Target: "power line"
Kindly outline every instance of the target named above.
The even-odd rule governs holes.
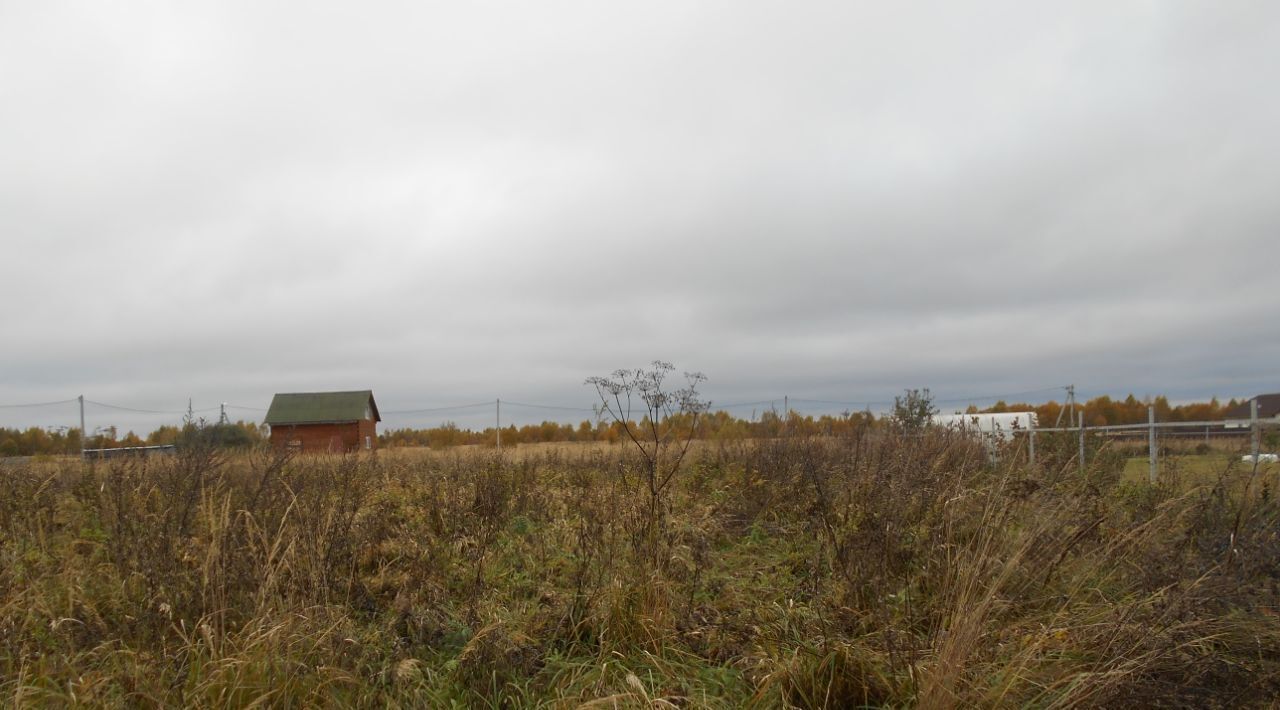
[[[772,400],[763,400],[751,402],[744,402],[725,404],[715,404],[714,402],[710,408],[714,410],[719,409],[719,410],[749,406],[754,406],[771,405],[777,402],[777,398]]]
[[[150,414],[183,415],[187,413],[187,410],[176,411],[172,410],[155,410],[136,408],[110,404],[84,399],[85,403],[109,409],[139,413]],[[209,411],[207,410],[198,410],[201,411]]]
[[[941,399],[931,399],[935,403],[942,403],[969,402],[987,400],[998,400],[1013,397],[1059,390],[1064,388],[1061,385],[1037,389],[986,395],[974,395]],[[844,401],[798,398],[792,398],[792,402],[803,402],[850,406],[890,405],[895,402],[890,400],[872,401]]]
[[[60,405],[74,403],[78,400],[72,397],[72,399],[50,402],[18,404],[0,404],[0,408],[33,408]]]
[[[598,410],[591,408],[573,407],[550,405],[544,405],[515,402],[507,400],[503,400],[503,404],[522,407],[541,409],[581,412],[594,412]]]
[[[886,401],[840,401],[802,398],[790,398],[794,402],[804,402],[845,406],[864,407],[869,407],[873,405],[885,405],[892,404],[892,402]]]
[[[943,404],[1003,399],[1058,390],[1062,386],[1055,386],[1015,392],[934,399],[935,403]],[[86,404],[119,411],[158,415],[185,415],[191,413],[203,413],[218,410],[217,406],[191,410],[162,410],[131,407],[85,399]],[[468,404],[384,411],[388,415],[410,415],[484,408],[494,405],[490,400]],[[893,401],[855,401],[800,398],[791,398],[791,402],[851,407],[869,407],[877,405],[891,405]],[[581,413],[600,411],[595,408],[563,406],[512,401],[508,400],[507,405],[526,408]],[[711,410],[726,410],[752,406],[774,406],[781,398],[711,405]],[[76,398],[57,401],[15,404],[0,404],[0,408],[7,409],[50,407],[75,403]],[[266,412],[267,408],[230,404],[225,404],[229,408],[249,411]]]
[[[202,413],[215,411],[220,408],[216,406],[189,410],[159,410],[131,407],[85,399],[85,403],[104,408],[137,413],[152,414],[181,415],[189,413]],[[78,399],[74,399],[37,403],[11,404],[0,404],[0,408],[32,408],[54,406],[76,403]],[[226,406],[261,411],[266,411],[265,409],[232,405]]]
[[[996,400],[1012,397],[1028,395],[1063,389],[1066,386],[1054,386],[1031,390],[999,394],[975,396],[946,399],[935,399],[934,402],[943,403],[966,402],[971,401],[997,399]]]
[[[494,404],[492,401],[470,404],[430,408],[403,410],[391,410],[380,413],[391,415],[414,414],[457,410],[478,408],[479,407],[488,407]]]

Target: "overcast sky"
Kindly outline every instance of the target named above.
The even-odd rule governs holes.
[[[25,3],[0,1],[0,405],[86,398],[146,410],[267,405],[273,392],[372,388],[385,412],[494,400],[589,407],[584,378],[660,358],[707,374],[706,395],[721,403],[790,398],[876,402],[910,387],[930,387],[939,398],[1019,392],[1075,383],[1083,395],[1167,394],[1179,400],[1280,391],[1280,198],[1280,2],[785,2]],[[0,426],[75,424],[74,406],[0,410]],[[89,424],[147,429],[175,418],[91,407]],[[384,417],[391,427],[471,420],[457,412]],[[577,414],[510,407],[517,422]]]

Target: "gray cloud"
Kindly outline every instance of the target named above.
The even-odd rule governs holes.
[[[1268,3],[1084,3],[1050,8],[1010,2],[906,8],[873,3],[674,3],[628,7],[567,3],[469,5],[232,3],[170,9],[49,3],[4,9],[0,35],[0,227],[4,249],[0,404],[75,396],[155,410],[230,402],[263,407],[275,390],[373,387],[388,411],[501,397],[554,404],[590,404],[583,377],[661,357],[709,374],[708,391],[721,402],[795,397],[883,401],[904,386],[929,386],[942,395],[1015,392],[1074,382],[1085,392],[1234,396],[1272,389],[1280,341],[1271,320],[1280,213],[1271,194],[1280,180],[1280,100],[1270,88],[1280,10]],[[62,423],[65,409],[0,411],[0,424]],[[146,429],[165,415],[138,416],[124,425]]]

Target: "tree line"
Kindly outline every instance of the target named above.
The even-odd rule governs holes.
[[[173,445],[180,447],[200,444],[226,448],[242,448],[257,445],[266,439],[266,426],[251,422],[238,421],[222,423],[189,422],[180,426],[164,425],[151,432],[144,438],[130,430],[121,436],[115,426],[101,427],[86,439],[84,449],[121,448],[139,446]],[[81,449],[81,433],[78,429],[66,428],[47,429],[36,427],[24,429],[0,428],[0,457],[48,455],[77,455]]]
[[[906,398],[900,398],[896,406],[904,410],[879,417],[869,411],[813,416],[792,411],[788,414],[768,409],[755,418],[743,419],[722,411],[709,412],[700,416],[693,435],[697,438],[711,440],[773,438],[788,433],[795,435],[835,435],[852,432],[862,426],[881,426],[889,421],[911,419],[913,403],[927,414],[937,412],[928,400],[928,391],[909,390]],[[1203,402],[1172,405],[1166,396],[1140,399],[1131,394],[1119,401],[1105,395],[1075,404],[1076,412],[1083,411],[1086,424],[1091,427],[1145,423],[1148,417],[1148,406],[1155,406],[1157,420],[1163,422],[1210,421],[1225,420],[1228,411],[1240,404],[1235,398],[1223,403],[1216,398]],[[577,424],[549,421],[521,426],[510,425],[502,428],[501,439],[504,445],[536,443],[583,442],[617,442],[626,438],[622,422],[595,422],[584,420]],[[496,445],[495,427],[474,430],[460,427],[451,421],[440,426],[419,429],[405,428],[385,431],[378,436],[382,447],[400,446],[442,448],[465,445]],[[1051,426],[1057,422],[1066,423],[1068,402],[1051,401],[1039,404],[998,402],[984,409],[970,405],[964,413],[1034,412],[1040,426]],[[647,425],[647,419],[631,423],[632,427],[642,429]]]
[[[878,417],[868,411],[816,416],[767,410],[757,417],[741,418],[720,410],[700,415],[694,433],[697,438],[713,440],[772,438],[788,433],[796,435],[836,435],[851,432],[862,426],[876,426],[892,416]],[[85,448],[110,448],[153,445],[184,445],[200,439],[219,446],[244,447],[256,445],[266,440],[266,426],[252,422],[238,421],[231,423],[213,424],[191,423],[161,426],[143,438],[131,430],[120,436],[114,427],[101,428],[87,439]],[[1140,399],[1131,394],[1120,401],[1104,395],[1076,405],[1078,411],[1083,409],[1086,425],[1093,427],[1147,422],[1147,406],[1155,406],[1157,421],[1166,422],[1222,420],[1240,402],[1236,399],[1172,405],[1165,396]],[[502,428],[501,437],[503,445],[568,442],[617,442],[627,437],[622,422],[584,421],[574,424],[550,421]],[[437,427],[392,429],[379,433],[379,444],[384,447],[420,447],[443,448],[466,445],[496,445],[498,431],[493,427],[475,430],[447,422]],[[0,456],[23,456],[79,453],[81,433],[77,430],[64,428],[49,430],[33,426],[25,430],[0,428]],[[1051,401],[1039,404],[999,401],[987,408],[968,407],[965,413],[1035,412],[1040,426],[1051,426],[1057,422],[1066,423],[1065,402]],[[648,423],[642,420],[631,425],[643,427]]]
[[[1115,400],[1105,394],[1076,405],[1077,412],[1083,411],[1086,425],[1092,427],[1146,423],[1148,419],[1148,406],[1154,407],[1157,422],[1219,421],[1228,418],[1227,413],[1242,403],[1234,398],[1223,404],[1216,397],[1207,402],[1172,405],[1164,395],[1141,400],[1130,393],[1124,400]],[[1066,403],[1051,401],[1037,405],[1025,403],[1009,403],[999,401],[992,406],[981,409],[971,405],[965,413],[1035,412],[1038,426],[1045,427],[1052,426],[1059,421],[1067,426]]]
[[[858,427],[876,420],[870,412],[845,413],[840,415],[824,415],[816,417],[792,412],[789,420],[780,412],[768,409],[755,420],[739,418],[722,411],[701,414],[693,428],[695,438],[716,440],[777,437],[788,431],[799,434],[830,435],[851,432]],[[548,421],[520,426],[510,425],[501,429],[502,445],[569,442],[599,442],[616,443],[627,439],[624,422],[584,421],[575,424]],[[477,430],[460,428],[451,421],[440,426],[420,429],[406,428],[385,431],[378,436],[382,447],[411,446],[438,448],[463,445],[497,445],[497,429],[493,427]],[[666,420],[668,426],[687,432],[691,424],[684,417],[676,416]],[[633,430],[644,430],[650,425],[647,417],[629,423]]]

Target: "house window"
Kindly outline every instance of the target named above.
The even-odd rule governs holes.
[[[365,446],[366,450],[371,450],[371,436],[366,435],[365,438]]]

